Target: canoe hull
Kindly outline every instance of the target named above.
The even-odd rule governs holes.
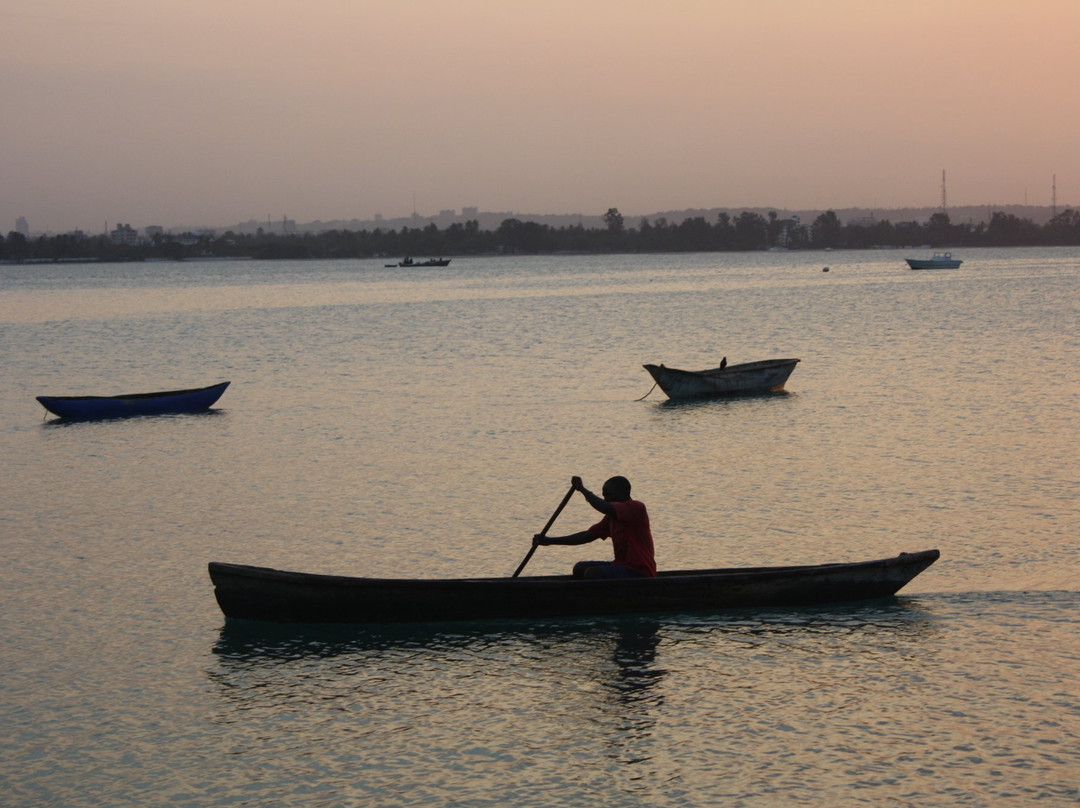
[[[701,371],[687,371],[649,363],[643,366],[670,399],[715,396],[734,396],[781,392],[787,380],[800,360],[796,358],[784,358],[745,363]]]
[[[62,418],[81,419],[113,418],[172,413],[198,412],[209,409],[221,396],[231,382],[228,381],[202,388],[104,397],[100,396],[38,396],[37,400],[50,412]]]
[[[827,565],[664,572],[655,578],[608,580],[575,580],[569,576],[429,580],[360,578],[292,572],[252,566],[210,562],[209,571],[218,604],[227,618],[288,623],[385,623],[590,616],[826,604],[890,597],[939,558],[939,551],[931,550],[873,561]]]

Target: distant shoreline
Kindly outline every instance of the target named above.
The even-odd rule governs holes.
[[[678,222],[661,217],[631,223],[615,208],[610,208],[597,228],[580,224],[556,226],[514,218],[503,219],[495,229],[486,229],[475,219],[441,228],[436,225],[368,230],[331,229],[313,233],[258,231],[254,234],[233,232],[167,234],[155,228],[144,236],[129,225],[121,225],[107,235],[70,234],[32,239],[16,232],[0,238],[0,260],[39,263],[208,259],[221,260],[279,259],[386,258],[393,256],[427,256],[601,254],[785,251],[816,249],[889,249],[1003,247],[1080,245],[1080,212],[1067,208],[1043,225],[1005,211],[993,210],[985,221],[955,223],[946,211],[932,212],[927,221],[899,221],[871,216],[845,221],[834,211],[827,211],[810,220],[769,210],[767,215],[745,210],[735,216],[723,210],[713,217],[693,216]]]
[[[766,252],[810,255],[823,253],[838,254],[857,252],[889,252],[924,253],[935,249],[931,244],[917,245],[857,247],[825,247],[785,250],[767,249],[750,251],[742,250],[710,250],[692,251],[678,250],[666,252],[609,252],[605,253],[564,251],[559,252],[510,254],[497,252],[468,254],[452,258],[486,259],[540,257],[583,257],[633,255],[739,254]],[[326,262],[365,261],[385,261],[394,256],[347,256],[327,257],[313,256],[282,259],[270,258],[259,259],[252,256],[194,256],[178,258],[126,258],[102,259],[91,257],[64,259],[32,259],[24,260],[0,259],[0,266],[37,266],[87,264],[149,263],[153,264],[242,262],[259,260],[270,261],[290,260],[295,262],[320,261]],[[946,245],[943,249],[971,250],[994,249],[1045,249],[1052,248],[1065,249],[1079,245],[1004,245],[952,246]],[[401,266],[397,263],[383,267],[405,270],[427,268],[418,263],[415,267]]]
[[[185,224],[165,227],[146,224],[141,229],[151,228],[162,233],[190,233],[219,235],[230,232],[240,235],[256,235],[259,231],[281,235],[319,234],[331,231],[385,231],[407,228],[423,228],[433,224],[440,229],[475,221],[481,230],[496,230],[504,220],[513,219],[554,227],[603,228],[603,214],[539,214],[508,211],[475,211],[468,209],[469,213],[448,211],[435,215],[416,214],[392,218],[315,220],[302,223],[287,218],[258,220],[251,219],[229,225]],[[1080,205],[979,204],[951,206],[944,212],[940,206],[887,208],[869,207],[815,208],[795,208],[766,206],[691,208],[641,214],[633,213],[623,214],[628,226],[635,226],[643,220],[677,222],[698,217],[713,221],[723,212],[733,216],[744,211],[767,217],[773,212],[781,219],[799,218],[806,223],[831,210],[845,225],[860,222],[927,222],[933,214],[946,213],[954,223],[971,225],[988,221],[995,211],[1027,219],[1041,226],[1049,222],[1057,212],[1080,209]],[[27,238],[51,237],[82,232],[86,235],[103,235],[82,231],[50,231],[31,232]]]

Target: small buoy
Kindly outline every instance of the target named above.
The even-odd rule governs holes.
[[[829,267],[825,267],[821,270],[824,272],[829,272]]]

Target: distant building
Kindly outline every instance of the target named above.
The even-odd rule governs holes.
[[[163,226],[148,226],[144,228],[146,236],[152,240],[155,236],[163,236],[165,232]]]
[[[109,233],[110,241],[114,244],[131,246],[137,244],[138,240],[138,232],[128,224],[120,224]]]
[[[461,214],[462,218],[472,220],[477,219],[479,214],[478,207],[463,207],[461,210]]]
[[[29,237],[30,233],[28,222],[25,217],[21,216],[17,218],[14,231],[26,237]]]

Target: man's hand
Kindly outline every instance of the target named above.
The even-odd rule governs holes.
[[[532,542],[533,546],[544,546],[548,544],[546,537],[542,534],[534,534]]]

